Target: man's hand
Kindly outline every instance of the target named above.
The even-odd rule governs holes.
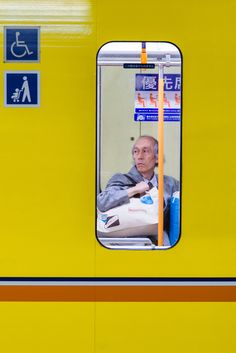
[[[143,181],[139,183],[135,185],[135,186],[128,189],[127,190],[129,198],[130,198],[135,195],[137,194],[141,194],[149,190],[149,185]]]

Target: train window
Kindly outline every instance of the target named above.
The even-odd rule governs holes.
[[[97,55],[97,179],[96,211],[97,237],[100,243],[109,249],[164,249],[169,248],[176,244],[180,236],[180,192],[181,160],[181,141],[182,63],[180,50],[173,44],[166,42],[109,42],[101,47]]]

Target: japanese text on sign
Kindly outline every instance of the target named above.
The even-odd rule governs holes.
[[[135,87],[135,108],[134,121],[158,121],[158,74],[136,74]],[[181,113],[181,74],[164,74],[164,121],[179,121]]]

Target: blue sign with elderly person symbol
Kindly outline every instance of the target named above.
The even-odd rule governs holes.
[[[135,93],[134,116],[134,120],[138,122],[158,121],[158,74],[148,74],[136,74],[135,79]],[[181,113],[181,74],[164,74],[164,121],[180,121]]]
[[[39,106],[39,72],[33,72],[29,71],[21,72],[13,71],[15,72],[5,72],[5,106],[11,106],[11,107],[15,106],[30,107]]]

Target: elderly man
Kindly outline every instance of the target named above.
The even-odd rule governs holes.
[[[130,198],[148,191],[152,186],[156,186],[158,189],[158,177],[154,172],[155,167],[157,166],[158,154],[158,141],[151,136],[140,136],[135,143],[132,150],[132,153],[135,165],[130,170],[127,174],[117,173],[109,180],[105,190],[98,195],[97,200],[97,207],[101,212],[105,212],[110,209],[129,202]],[[179,191],[179,182],[171,176],[164,176],[164,209],[165,229],[168,229],[169,221],[169,199],[175,191]]]

